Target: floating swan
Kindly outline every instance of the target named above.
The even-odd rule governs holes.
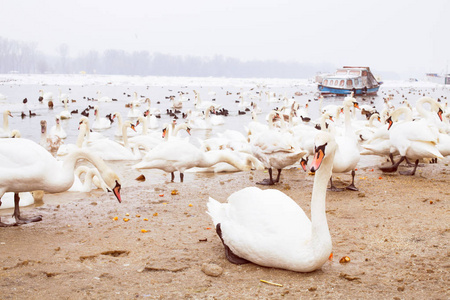
[[[85,149],[96,154],[105,160],[136,160],[142,157],[137,146],[128,144],[127,128],[134,128],[134,125],[129,121],[125,121],[122,127],[123,146],[119,143],[106,138],[102,139],[87,141],[83,147]]]
[[[48,135],[47,130],[47,124],[46,120],[41,120],[40,122],[41,130],[41,134],[40,145],[42,146],[50,152],[53,153],[57,152],[62,143],[62,142],[61,138],[57,135]]]
[[[20,216],[19,204],[20,200],[18,193],[42,190],[47,193],[57,193],[66,191],[73,185],[74,179],[74,171],[77,161],[81,159],[85,159],[92,163],[99,171],[109,190],[114,192],[117,199],[121,202],[120,191],[120,178],[97,156],[82,150],[74,151],[68,155],[62,164],[40,145],[28,139],[10,139],[6,140],[0,140],[0,198],[7,192],[15,192],[15,203],[14,216],[17,224],[21,224],[40,221],[43,217],[39,216],[27,219]],[[10,226],[8,225],[0,222],[0,226]]]
[[[60,137],[62,139],[63,139],[67,138],[67,134],[65,130],[63,129],[61,125],[60,117],[58,114],[55,119],[56,123],[54,126],[52,126],[49,133],[52,135]]]
[[[100,117],[99,112],[99,107],[97,104],[94,108],[94,111],[95,119],[91,129],[100,131],[102,130],[109,129],[111,126],[111,121],[104,117]]]
[[[303,211],[290,197],[276,189],[262,190],[255,187],[245,188],[230,195],[226,203],[220,203],[210,197],[207,207],[217,232],[225,247],[225,255],[230,262],[238,264],[252,262],[262,266],[280,268],[300,272],[310,272],[321,268],[330,256],[332,249],[332,243],[325,212],[327,184],[331,174],[336,146],[333,136],[326,132],[322,132],[315,138],[315,154],[311,169],[315,174],[311,203],[311,222]]]
[[[71,114],[68,109],[68,103],[67,105],[68,99],[64,99],[63,101],[64,105],[64,109],[59,115],[60,119],[67,119],[71,118]]]
[[[9,123],[8,116],[11,117],[13,117],[10,110],[5,110],[3,113],[3,128],[0,128],[0,138],[9,138],[11,134],[9,127]]]

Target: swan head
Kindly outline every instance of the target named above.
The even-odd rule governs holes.
[[[443,112],[442,108],[439,107],[438,112],[437,113],[439,118],[442,123],[443,120]]]
[[[121,187],[120,180],[117,174],[110,170],[102,174],[102,177],[107,187],[108,188],[106,188],[108,192],[112,192],[119,202],[120,203],[122,202],[120,193]]]
[[[315,137],[314,150],[314,155],[311,167],[311,172],[316,172],[320,167],[325,160],[334,158],[334,153],[336,149],[336,143],[334,139],[333,135],[326,132],[321,132]]]

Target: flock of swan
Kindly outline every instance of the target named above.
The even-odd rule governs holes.
[[[7,108],[3,114],[3,127],[0,131],[0,196],[4,204],[8,196],[14,204],[14,224],[0,223],[1,227],[24,224],[42,220],[41,216],[26,218],[20,215],[20,202],[30,197],[25,194],[36,190],[51,193],[67,191],[89,192],[94,186],[113,193],[120,203],[121,178],[106,162],[118,160],[136,161],[132,168],[143,172],[147,169],[159,169],[171,174],[171,181],[175,181],[177,171],[182,183],[186,172],[223,172],[267,169],[269,177],[255,184],[274,185],[280,182],[283,168],[298,164],[315,173],[311,204],[311,221],[292,198],[275,189],[245,188],[230,195],[224,204],[210,198],[206,206],[224,247],[226,258],[236,264],[251,262],[264,266],[286,269],[301,272],[308,272],[321,268],[331,254],[332,244],[325,211],[326,190],[337,191],[344,190],[335,186],[332,179],[334,174],[349,173],[353,181],[344,189],[356,191],[355,170],[363,155],[381,156],[387,162],[379,167],[384,172],[396,172],[403,161],[413,162],[413,170],[401,174],[414,175],[420,160],[428,159],[434,162],[450,155],[450,113],[445,102],[426,96],[420,97],[413,107],[404,99],[396,109],[390,99],[385,99],[384,108],[379,112],[367,105],[361,105],[353,95],[345,96],[340,104],[324,105],[326,101],[321,96],[319,118],[312,118],[308,113],[308,106],[286,97],[281,99],[272,93],[267,93],[267,103],[278,106],[267,113],[263,122],[258,121],[262,93],[246,102],[242,93],[236,103],[238,109],[252,113],[252,120],[245,125],[242,131],[228,129],[204,139],[195,140],[190,135],[192,130],[211,130],[226,122],[226,118],[215,113],[223,107],[214,101],[202,101],[199,92],[194,90],[195,104],[183,113],[186,119],[177,119],[159,126],[161,111],[154,108],[149,98],[136,99],[127,105],[129,111],[125,119],[120,112],[112,112],[106,117],[102,117],[102,109],[113,99],[99,94],[92,118],[83,115],[77,122],[78,134],[75,144],[62,142],[68,137],[61,126],[65,119],[74,118],[68,111],[68,96],[62,99],[63,113],[57,114],[54,128],[47,130],[47,121],[41,121],[41,143],[21,137],[9,129],[8,119],[13,115]],[[170,97],[170,113],[175,115],[186,107],[186,97],[181,92],[178,99]],[[93,167],[77,166],[78,160],[87,160]],[[102,134],[109,130],[114,130],[114,139]],[[361,119],[359,111],[363,111],[368,116]],[[39,101],[46,101],[42,90]],[[139,108],[146,105],[147,109],[143,113]]]

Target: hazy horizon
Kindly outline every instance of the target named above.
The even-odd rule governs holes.
[[[428,72],[445,72],[450,59],[450,42],[446,37],[446,17],[450,11],[450,1],[434,0],[423,2],[381,0],[369,3],[353,0],[334,1],[328,0],[312,3],[300,1],[258,1],[254,0],[242,1],[233,0],[224,2],[196,0],[192,1],[134,1],[115,3],[103,0],[96,1],[74,0],[69,3],[55,0],[33,1],[22,0],[10,1],[0,0],[2,7],[0,14],[0,36],[19,41],[36,43],[38,50],[49,55],[57,56],[59,47],[66,43],[69,57],[76,57],[93,50],[100,52],[110,49],[119,49],[127,52],[142,51],[178,56],[212,57],[219,56],[246,61],[265,61],[294,62],[311,65],[365,65],[381,72],[418,76]]]

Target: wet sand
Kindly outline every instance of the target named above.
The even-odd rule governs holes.
[[[42,214],[43,221],[16,227],[0,228],[0,299],[127,299],[138,298],[161,299],[298,299],[312,298],[331,299],[449,299],[449,230],[450,168],[446,162],[438,164],[424,164],[413,177],[383,174],[376,167],[368,166],[357,171],[356,184],[361,191],[327,192],[327,216],[333,243],[333,259],[325,264],[322,269],[311,273],[300,273],[258,266],[253,264],[233,265],[226,260],[222,245],[214,230],[209,216],[205,213],[208,196],[224,202],[233,191],[251,186],[268,175],[262,171],[256,171],[221,174],[202,174],[186,173],[184,183],[170,182],[170,175],[162,172],[144,172],[147,181],[137,182],[139,172],[125,168],[121,170],[123,203],[119,204],[112,195],[98,190],[88,193],[65,193],[45,195],[43,206],[22,208],[22,216]],[[282,182],[273,187],[282,191],[294,199],[309,215],[313,177],[295,167],[282,172]],[[350,174],[333,179],[336,185],[344,186],[350,182]],[[0,214],[4,222],[12,222],[11,210],[1,210]],[[349,263],[338,262],[344,256],[351,258]],[[265,283],[260,280],[276,283],[282,286]]]

